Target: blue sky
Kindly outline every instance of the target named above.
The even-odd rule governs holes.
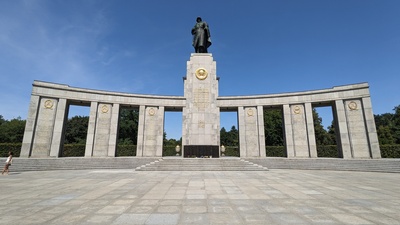
[[[183,77],[186,72],[186,63],[193,51],[190,31],[199,15],[209,24],[213,43],[209,50],[217,64],[217,74],[220,78],[219,92],[221,96],[281,93],[330,88],[335,86],[365,82],[369,82],[374,114],[390,113],[400,102],[400,1],[396,0],[258,0],[202,1],[180,0],[114,0],[67,1],[49,0],[0,0],[0,115],[7,119],[19,117],[26,119],[33,80],[38,80],[65,84],[78,87],[132,93],[183,96]],[[230,127],[231,113],[223,117],[222,126]],[[167,115],[167,125],[175,124],[173,116]],[[174,138],[179,138],[180,126],[177,134],[168,134]],[[168,127],[167,134],[174,132]]]

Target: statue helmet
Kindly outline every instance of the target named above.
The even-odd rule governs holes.
[[[202,21],[201,17],[197,17],[196,21],[198,21],[196,22]]]

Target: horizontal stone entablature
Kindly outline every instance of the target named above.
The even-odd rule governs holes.
[[[361,83],[359,84],[353,84],[349,85],[337,86],[332,88],[310,91],[295,92],[276,94],[257,95],[239,96],[226,96],[217,98],[218,106],[223,108],[225,107],[248,106],[253,106],[258,105],[269,106],[289,104],[310,103],[323,103],[335,101],[337,100],[354,99],[366,97],[370,97],[369,87],[368,83]]]
[[[185,98],[182,96],[166,96],[156,95],[134,94],[128,93],[97,90],[81,88],[71,87],[68,85],[51,83],[47,82],[39,81],[34,81],[32,95],[35,95],[43,97],[58,98],[65,98],[73,101],[92,102],[115,103],[125,105],[146,105],[163,106],[184,107],[185,103]]]
[[[184,108],[187,101],[184,96],[171,96],[155,95],[135,94],[119,92],[106,91],[89,89],[72,87],[68,85],[51,83],[40,81],[34,81],[32,94],[43,97],[68,99],[72,101],[93,102],[116,103],[124,105],[149,105]],[[327,89],[309,91],[295,92],[276,94],[237,96],[218,96],[217,101],[218,107],[228,107],[251,106],[259,105],[268,106],[275,106],[287,104],[308,103],[319,103],[330,102],[338,100],[353,99],[366,97],[370,96],[368,83],[355,84],[339,86]]]

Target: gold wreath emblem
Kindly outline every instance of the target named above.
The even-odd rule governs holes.
[[[107,113],[109,110],[107,105],[102,105],[101,109],[102,113]]]
[[[300,106],[295,106],[293,111],[294,111],[295,114],[300,114],[301,113],[301,109]]]
[[[253,108],[252,110],[251,108],[247,110],[247,115],[250,116],[248,117],[253,116],[254,112],[253,113]]]
[[[348,104],[349,109],[352,110],[356,110],[357,108],[358,107],[356,102],[352,101]]]
[[[150,108],[149,110],[149,114],[150,116],[154,116],[155,114],[156,113],[154,108]]]
[[[53,107],[53,101],[51,100],[46,100],[44,103],[44,107],[47,109],[52,109]]]
[[[197,69],[195,73],[196,77],[200,80],[203,80],[207,78],[208,74],[207,70],[203,68],[198,68],[200,69]]]

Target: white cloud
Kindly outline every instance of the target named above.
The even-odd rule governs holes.
[[[108,55],[102,56],[95,53],[103,36],[107,35],[108,29],[108,23],[101,10],[94,9],[90,12],[75,12],[75,15],[67,14],[58,16],[58,12],[51,11],[49,6],[42,1],[24,1],[10,3],[7,11],[0,14],[0,58],[0,68],[1,78],[0,87],[1,105],[7,105],[1,109],[0,115],[9,114],[4,118],[9,118],[13,115],[21,115],[26,113],[17,113],[11,111],[25,112],[29,102],[32,80],[41,80],[59,83],[74,84],[95,83],[98,70],[93,69],[93,61],[105,59]],[[26,102],[24,106],[19,105]],[[22,86],[24,90],[20,91]]]

